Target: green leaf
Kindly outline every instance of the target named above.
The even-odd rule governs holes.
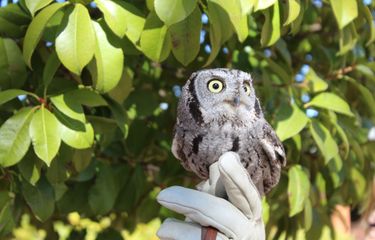
[[[48,22],[57,11],[63,7],[68,4],[67,2],[65,3],[56,3],[52,4],[41,11],[33,20],[29,26],[26,32],[25,38],[24,39],[23,52],[23,56],[27,64],[31,69],[31,58],[36,46],[41,38],[45,28]]]
[[[94,141],[94,132],[91,124],[86,122],[85,127],[85,131],[77,131],[69,128],[63,125],[61,125],[61,138],[65,143],[73,148],[80,149],[85,149],[91,147]]]
[[[51,216],[54,211],[55,207],[54,202],[54,193],[53,189],[49,183],[43,178],[42,178],[35,187],[25,181],[22,182],[22,192],[25,199],[27,203],[30,207],[32,211],[37,218],[38,219],[43,222],[47,220]]]
[[[145,24],[144,29],[141,35],[140,41],[140,45],[141,49],[145,55],[154,61],[160,62],[166,59],[170,52],[172,46],[171,41],[170,35],[168,32],[167,26],[163,24],[163,23],[154,12],[151,12],[147,18]]]
[[[64,95],[66,99],[70,99],[77,103],[91,107],[105,106],[108,104],[107,103],[103,97],[98,93],[93,90],[87,89],[88,88],[84,88],[75,90],[65,93]]]
[[[27,77],[26,66],[23,60],[21,51],[17,44],[14,40],[4,38],[4,39],[0,37],[0,69],[1,75],[0,82],[0,86],[2,89],[11,88],[16,88],[21,87],[24,83]]]
[[[291,217],[302,211],[309,196],[310,190],[310,183],[309,178],[307,172],[303,169],[301,165],[293,165],[288,171],[288,193],[289,207],[290,205],[289,212],[289,217]]]
[[[226,11],[232,24],[232,25],[236,32],[238,36],[239,41],[242,42],[248,37],[248,27],[247,16],[242,14],[241,5],[240,0],[226,1],[228,0],[209,0],[209,1],[214,3],[221,7],[222,9]],[[227,27],[229,26],[224,26]]]
[[[50,98],[51,101],[56,108],[54,112],[60,123],[64,125],[73,130],[80,131],[85,131],[85,124],[86,120],[85,115],[84,115],[82,106],[77,102],[75,98],[70,96],[67,94],[62,94],[57,96]]]
[[[342,29],[356,18],[358,14],[358,10],[357,1],[355,0],[330,0],[331,5],[333,9],[333,12],[335,16],[337,22],[340,29]]]
[[[242,13],[242,15],[248,15],[252,10],[255,6],[258,0],[240,0],[241,7]]]
[[[359,4],[359,9],[361,13],[360,15],[364,16],[368,24],[370,29],[369,38],[367,42],[366,41],[366,46],[368,46],[375,41],[375,23],[374,23],[372,15],[370,10],[369,7],[368,7],[363,4]]]
[[[31,121],[30,126],[29,133],[33,144],[34,150],[37,156],[42,160],[49,166],[52,160],[56,155],[59,149],[61,141],[60,136],[59,127],[59,123],[55,116],[47,109],[42,105],[40,109],[35,112]]]
[[[192,14],[191,14],[181,22],[174,24],[170,26],[169,31],[171,36],[172,44],[172,51],[177,60],[185,66],[186,66],[195,59],[199,52],[200,46],[200,32],[202,27],[201,16],[201,12],[197,6]]]
[[[255,11],[256,11],[268,8],[277,2],[277,0],[259,0],[255,1],[257,2],[255,9]]]
[[[119,83],[116,87],[109,92],[108,91],[108,95],[119,103],[123,103],[124,101],[134,89],[133,86],[133,78],[134,74],[130,68],[129,67],[125,67],[123,71],[123,73]]]
[[[68,69],[75,74],[80,75],[83,68],[89,63],[92,58],[94,54],[96,44],[95,39],[95,35],[90,16],[88,10],[81,4],[75,4],[73,11],[69,15],[68,23],[62,32],[57,36],[56,41],[56,51],[59,58],[62,64]]]
[[[19,162],[23,158],[27,151],[30,145],[29,127],[32,115],[33,115],[35,108],[23,108],[10,118],[1,126],[0,131],[0,166],[7,167],[13,165]]]
[[[104,19],[107,24],[114,33],[118,36],[122,38],[125,34],[127,30],[127,25],[131,25],[127,22],[127,14],[126,10],[119,5],[116,1],[106,0],[95,0],[96,3],[100,11],[103,13]]]
[[[263,47],[269,46],[274,44],[280,37],[280,18],[279,5],[278,1],[276,1],[273,6],[272,8],[265,10],[264,14],[266,19],[264,24],[262,28],[261,37],[261,43]]]
[[[31,95],[35,97],[36,96],[31,93],[20,89],[8,89],[10,90],[1,91],[0,94],[0,105],[1,105],[17,97],[17,96],[24,95]]]
[[[72,160],[74,167],[76,171],[80,172],[84,170],[90,165],[93,155],[93,150],[90,148],[86,149],[79,150],[81,149],[79,149],[75,150],[73,156]]]
[[[30,12],[33,17],[37,11],[43,8],[52,2],[54,0],[25,0],[26,5]]]
[[[60,154],[56,156],[56,157],[49,167],[47,168],[46,175],[47,178],[50,183],[53,184],[63,183],[68,177],[68,173],[66,167],[66,163],[70,161],[72,159],[64,159],[64,155]]]
[[[310,67],[309,71],[306,75],[305,77],[305,81],[307,84],[310,91],[315,93],[316,92],[324,91],[327,90],[328,86],[327,82],[325,81],[317,75],[315,71]]]
[[[38,181],[40,179],[41,173],[42,162],[39,160],[32,150],[29,150],[23,159],[19,163],[17,166],[23,178],[28,181],[28,182],[34,186]]]
[[[284,26],[288,25],[294,21],[295,20],[296,20],[299,15],[301,9],[300,4],[300,0],[288,0],[287,3],[287,17],[283,25]]]
[[[115,47],[108,41],[107,36],[100,24],[96,22],[92,22],[93,26],[94,26],[97,42],[95,49],[95,57],[97,69],[96,89],[102,92],[108,92],[116,86],[120,80],[122,74],[124,62],[124,57],[122,49]]]
[[[97,179],[96,177],[95,183],[89,192],[89,200],[88,202],[95,215],[103,215],[108,213],[112,209],[114,205],[119,191],[115,177],[113,169],[109,165],[105,164],[100,164],[98,170],[99,168]]]
[[[155,0],[154,5],[155,11],[158,16],[165,24],[169,26],[176,23],[181,21],[188,17],[193,11],[197,5],[197,0],[187,0],[189,1],[183,0]]]
[[[326,109],[335,111],[336,112],[350,116],[354,116],[349,107],[348,103],[334,93],[323,92],[313,98],[309,103],[305,104],[305,107],[309,107],[313,106]]]
[[[355,86],[360,93],[361,94],[360,97],[362,100],[367,106],[367,107],[373,116],[375,116],[375,99],[373,93],[366,87],[354,79],[347,77],[343,78],[349,81],[349,82]]]
[[[320,123],[316,121],[312,121],[310,127],[310,131],[314,140],[325,159],[325,163],[327,164],[330,160],[338,154],[338,147],[330,132],[325,126]]]
[[[126,113],[122,105],[113,100],[109,98],[107,98],[108,105],[115,119],[118,126],[122,132],[125,139],[127,137],[128,133],[128,122],[126,118]]]
[[[225,10],[216,3],[208,0],[208,11],[207,13],[210,20],[211,18],[210,25],[210,29],[209,33],[211,46],[211,53],[204,66],[208,65],[215,59],[219,52],[223,43],[225,43],[233,34],[233,28],[228,15]]]
[[[290,106],[285,104],[280,107],[280,108],[277,115],[276,116],[277,125],[276,126],[276,132],[281,141],[283,141],[299,133],[306,125],[309,120],[306,116],[304,112],[302,111],[294,104],[292,104],[291,108]]]
[[[42,77],[45,88],[50,84],[56,72],[60,66],[61,64],[57,56],[57,54],[54,50],[54,52],[52,52],[50,56],[49,56],[44,68]]]
[[[10,200],[8,200],[2,207],[0,213],[0,236],[4,236],[12,232],[16,226],[16,222],[13,215],[12,205],[12,201]]]

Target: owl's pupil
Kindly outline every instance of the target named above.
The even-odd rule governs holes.
[[[245,85],[244,90],[246,93],[247,91],[247,87]]]
[[[211,86],[215,89],[218,89],[219,88],[219,84],[217,83],[215,83]]]

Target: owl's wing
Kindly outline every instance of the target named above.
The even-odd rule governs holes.
[[[266,121],[262,128],[263,135],[259,138],[260,144],[265,154],[266,159],[263,160],[269,164],[266,164],[267,168],[263,169],[263,184],[264,192],[267,193],[279,182],[281,171],[281,166],[285,166],[286,162],[285,150],[281,142],[272,128]]]

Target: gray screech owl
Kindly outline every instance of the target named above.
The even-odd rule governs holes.
[[[241,162],[248,172],[259,191],[262,195],[270,191],[279,182],[281,168],[286,162],[284,148],[273,129],[265,119],[258,99],[252,86],[252,80],[251,75],[242,71],[220,68],[218,69],[203,70],[193,73],[182,89],[182,94],[179,102],[172,149],[174,156],[181,161],[184,168],[193,172],[203,179],[207,179],[210,165],[218,160],[221,155],[228,151],[238,152]]]

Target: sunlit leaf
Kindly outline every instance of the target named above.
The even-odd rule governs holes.
[[[105,21],[114,33],[120,37],[124,36],[127,29],[127,25],[131,25],[127,21],[126,15],[126,11],[115,1],[107,0],[95,0],[96,3],[99,9],[102,11]]]
[[[261,42],[262,46],[269,46],[274,44],[280,37],[280,18],[279,5],[278,1],[276,1],[273,6],[272,8],[266,10],[264,13],[266,19],[264,24],[262,28],[261,37]]]
[[[0,165],[5,167],[13,165],[20,161],[26,153],[30,145],[31,141],[29,134],[29,127],[31,119],[35,110],[34,108],[23,108],[5,122],[0,128]]]
[[[200,47],[200,43],[199,38],[202,25],[201,20],[201,13],[198,6],[192,13],[181,22],[172,25],[169,29],[171,37],[172,45],[172,51],[177,60],[186,66],[193,61],[199,52]]]
[[[145,55],[151,59],[158,62],[165,60],[168,56],[172,47],[170,35],[168,32],[167,26],[163,24],[163,23],[154,12],[151,12],[147,18],[145,24],[144,29],[141,35],[140,44],[142,50]]]
[[[309,102],[304,106],[308,107],[312,106],[316,107],[332,110],[336,112],[350,116],[354,116],[350,109],[348,103],[334,93],[324,92],[325,93],[321,93],[316,96]]]
[[[323,155],[325,159],[325,163],[327,163],[334,157],[338,154],[338,147],[336,143],[328,129],[323,125],[320,123],[316,121],[312,121],[310,127],[310,131],[319,149]]]
[[[259,0],[255,1],[257,2],[255,9],[255,11],[256,11],[260,10],[265,9],[271,6],[277,2],[277,0]]]
[[[288,193],[289,207],[290,205],[289,212],[289,217],[291,217],[302,211],[308,198],[310,191],[310,184],[309,177],[305,170],[299,165],[293,165],[288,171]]]
[[[358,14],[358,10],[357,1],[355,0],[330,0],[331,5],[337,22],[340,29],[342,29],[356,18]]]
[[[292,106],[284,105],[280,107],[278,114],[276,117],[277,124],[276,127],[276,132],[281,141],[283,141],[295,135],[301,131],[306,125],[308,121],[308,119],[305,113],[298,108],[295,104],[292,104]]]
[[[173,24],[181,21],[188,17],[193,11],[196,7],[197,3],[197,0],[187,0],[189,1],[183,0],[155,0],[154,4],[155,8],[155,11],[159,18],[167,25],[171,25]]]
[[[68,69],[75,74],[80,75],[83,68],[89,63],[93,56],[96,44],[95,38],[94,31],[91,20],[88,10],[84,6],[80,4],[76,4],[73,9],[69,14],[69,16],[67,24],[61,33],[57,36],[56,41],[56,51],[59,58],[62,64]]]
[[[33,20],[29,26],[26,33],[24,41],[23,52],[23,56],[28,66],[31,67],[31,58],[36,46],[41,38],[46,26],[48,22],[56,12],[69,3],[54,3],[47,7],[42,10]]]
[[[287,3],[287,18],[284,23],[283,25],[285,26],[289,24],[295,20],[298,16],[300,12],[300,0],[288,0]]]
[[[51,3],[54,0],[25,0],[26,5],[32,15],[34,16],[36,11],[40,10],[41,9]]]
[[[95,49],[95,57],[97,69],[96,89],[101,92],[108,92],[116,86],[120,80],[122,74],[123,68],[124,56],[121,48],[114,47],[108,40],[106,34],[98,22],[92,22],[93,26],[94,26],[97,42]]]
[[[36,155],[41,159],[49,166],[52,160],[56,155],[59,149],[61,141],[60,136],[60,132],[59,123],[55,116],[47,109],[42,105],[40,109],[35,112],[31,121],[29,131],[30,135]]]

